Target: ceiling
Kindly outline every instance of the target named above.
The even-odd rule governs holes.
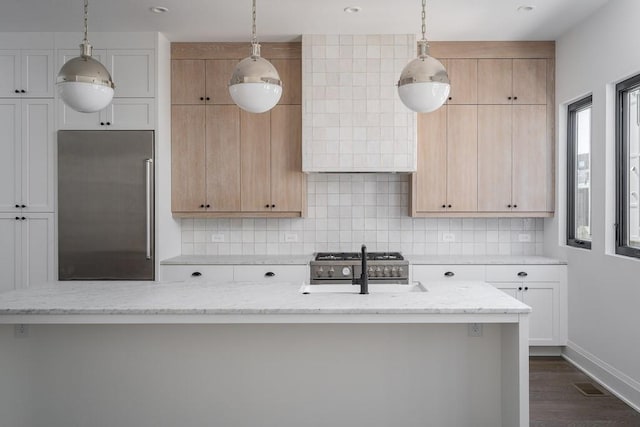
[[[427,38],[431,40],[555,40],[564,32],[585,18],[610,0],[427,0]],[[161,31],[172,41],[244,41],[249,39],[251,27],[251,0],[89,0],[89,31]],[[289,41],[298,39],[301,34],[385,34],[420,33],[421,0],[258,0],[258,36],[262,41]],[[0,30],[4,32],[23,31],[55,32],[82,31],[83,0],[0,0]],[[150,12],[150,6],[164,6],[169,8],[169,13],[157,14]],[[358,13],[346,13],[342,10],[348,6],[358,6],[363,9]],[[521,5],[535,5],[532,12],[520,12],[516,9]]]

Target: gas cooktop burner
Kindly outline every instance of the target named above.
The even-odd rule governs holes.
[[[338,253],[317,253],[315,260],[318,261],[339,261],[360,260],[361,256],[360,252],[342,252]],[[371,252],[367,254],[367,260],[396,261],[400,261],[404,260],[403,256],[398,252]]]

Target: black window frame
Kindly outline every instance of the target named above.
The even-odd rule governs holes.
[[[627,186],[628,176],[627,159],[629,156],[629,144],[626,131],[627,125],[627,120],[625,112],[627,108],[627,97],[625,96],[627,92],[640,88],[640,73],[617,84],[616,87],[616,139],[615,143],[616,159],[616,225],[615,248],[616,254],[637,258],[640,258],[640,249],[629,246],[626,241],[627,231],[627,218],[628,190]]]
[[[582,110],[587,106],[593,106],[592,94],[568,105],[567,110],[568,114],[567,119],[567,203],[566,230],[566,243],[568,246],[586,249],[591,249],[592,242],[587,240],[578,239],[575,235],[575,208],[576,172],[575,167],[576,161],[577,143],[576,124],[577,112]],[[589,221],[591,225],[591,217]]]

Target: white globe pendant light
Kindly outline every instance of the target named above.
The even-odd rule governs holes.
[[[65,63],[59,71],[56,84],[59,95],[64,103],[78,112],[89,113],[100,111],[106,107],[112,100],[115,86],[107,69],[98,61],[92,57],[92,47],[87,38],[88,28],[88,0],[84,0],[84,38],[81,47],[81,56],[73,58]]]
[[[406,107],[415,112],[432,112],[441,107],[448,98],[450,90],[450,82],[444,66],[436,59],[429,55],[429,44],[425,37],[426,29],[426,0],[422,0],[422,39],[417,42],[418,52],[418,57],[406,65],[401,74],[398,84],[398,93],[401,100]]]
[[[252,0],[252,52],[250,56],[240,61],[235,68],[229,83],[229,93],[235,104],[244,110],[253,113],[261,113],[271,110],[278,102],[282,94],[282,82],[276,69],[270,62],[260,56],[260,45],[257,40],[256,31],[256,0]]]

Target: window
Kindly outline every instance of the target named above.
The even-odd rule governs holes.
[[[568,106],[567,169],[567,245],[590,249],[591,245],[591,166],[591,120],[592,96],[588,96]]]
[[[622,82],[617,85],[616,134],[616,215],[617,219],[616,238],[616,253],[640,258],[640,224],[639,205],[640,183],[640,166],[639,162],[640,154],[640,74]]]

